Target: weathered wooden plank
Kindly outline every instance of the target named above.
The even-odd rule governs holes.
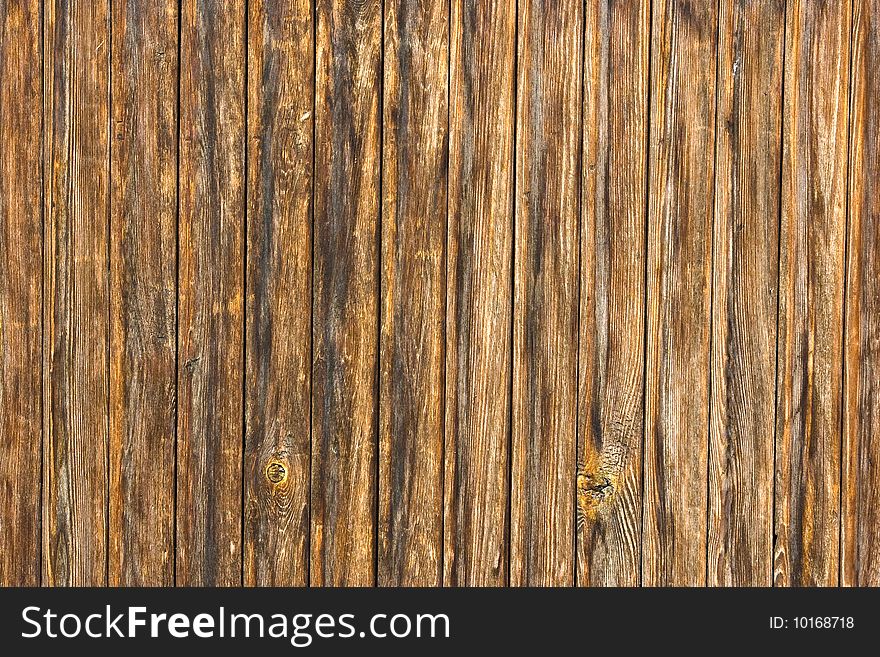
[[[0,369],[0,584],[438,585],[608,585],[633,584],[791,585],[880,585],[880,473],[876,468],[880,329],[878,157],[877,85],[872,64],[880,57],[879,0],[829,1],[591,0],[584,3],[379,0],[127,1],[0,2]]]
[[[850,50],[850,3],[791,1],[787,5],[783,128],[782,211],[780,232],[776,464],[774,582],[779,586],[837,585],[839,576],[841,410],[847,143],[847,118]]]
[[[644,519],[643,534],[643,583],[647,585],[703,585],[706,579],[707,493],[711,287],[717,10],[715,1],[657,0],[653,3],[648,244],[648,305]]]
[[[784,1],[763,0],[749,3],[723,2],[720,7],[714,244],[711,431],[709,477],[709,547],[708,584],[714,586],[770,586],[772,570],[773,496],[773,442],[775,419],[776,339],[780,186],[782,69],[784,46]]]
[[[381,2],[373,1],[318,0],[316,10],[316,101],[314,263],[313,393],[312,398],[313,438],[310,572],[313,585],[371,585],[375,583],[377,479],[377,414],[379,290],[379,236],[381,141]]]
[[[383,177],[380,367],[378,583],[391,586],[438,586],[442,579],[442,569],[444,347],[445,312],[448,134],[448,2],[437,0],[423,3],[412,0],[389,0],[385,6]]]
[[[642,469],[644,433],[644,389],[647,151],[650,24],[650,2],[614,3],[603,0],[586,2],[583,139],[578,440],[579,471],[577,481],[578,520],[577,583],[590,586],[639,585],[641,551]]]
[[[42,231],[41,192],[43,163],[40,145],[42,125],[42,102],[41,3],[36,1],[4,2],[0,11],[0,60],[3,70],[0,80],[0,204],[0,380],[0,508],[0,582],[4,585],[37,586],[40,582],[40,531],[42,404],[42,360],[40,319],[42,304]]]
[[[575,514],[573,489],[577,440],[577,391],[580,177],[584,11],[581,3],[558,3],[541,0],[525,0],[518,5],[515,234],[514,249],[512,435],[511,441],[512,477],[511,495],[510,584],[518,586],[563,586],[573,584]]]
[[[176,583],[182,586],[230,586],[241,584],[242,460],[242,407],[245,185],[244,155],[245,141],[245,16],[243,4],[211,0],[188,0],[181,5],[181,37],[179,190],[179,283],[177,499]]]
[[[110,288],[110,456],[109,581],[111,585],[172,585],[173,580],[175,424],[176,402],[176,280],[177,148],[178,2],[171,0],[157,3],[133,0],[112,3],[111,95],[112,99],[111,153]]]
[[[880,107],[880,79],[876,70],[880,57],[880,0],[857,0],[853,5],[851,110],[849,136],[849,223],[845,351],[844,463],[842,524],[841,584],[848,586],[880,586],[880,463],[875,455],[880,454],[880,348],[880,178]]]
[[[248,39],[248,170],[246,378],[245,500],[244,509],[244,584],[302,586],[308,583],[310,440],[312,221],[313,96],[314,57],[312,4],[307,0],[298,0],[294,4],[273,0],[254,0],[249,4]]]
[[[105,0],[87,3],[57,0],[44,3],[45,121],[45,163],[44,337],[46,401],[45,414],[43,525],[43,585],[99,586],[107,582],[108,404],[109,400],[108,323],[109,111],[109,3]]]
[[[516,3],[487,3],[476,0],[456,0],[451,3],[450,45],[449,206],[448,215],[446,428],[444,526],[444,583],[452,586],[481,585],[501,586],[508,583],[511,375],[513,205]]]

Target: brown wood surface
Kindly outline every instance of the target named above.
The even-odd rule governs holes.
[[[789,586],[837,585],[839,578],[841,435],[843,313],[846,216],[847,135],[850,46],[850,3],[792,1],[787,5],[783,121],[782,196],[780,231],[776,459],[776,496],[774,584]]]
[[[378,584],[384,586],[439,586],[442,576],[443,482],[446,270],[448,103],[448,1],[389,0],[385,4],[382,201],[379,459]]]
[[[0,2],[0,60],[3,70],[0,80],[0,217],[0,389],[0,557],[0,585],[36,586],[40,584],[41,478],[42,408],[42,270],[41,255],[43,247],[41,197],[43,166],[40,147],[42,127],[41,3],[36,1]]]
[[[309,495],[310,470],[311,302],[312,179],[314,91],[313,16],[308,0],[289,3],[272,0],[255,0],[249,3],[248,33],[247,270],[245,399],[244,534],[244,585],[302,586],[308,583]]]
[[[166,0],[160,4],[135,0],[112,3],[111,58],[110,332],[110,391],[109,584],[114,585],[168,586],[174,584],[176,391],[177,251],[177,140],[178,28],[177,2]]]
[[[0,1],[0,585],[554,585],[862,586],[880,584],[878,430],[880,314],[878,211],[879,0],[586,0],[383,0]]]
[[[244,287],[244,205],[245,91],[244,62],[245,16],[242,4],[216,0],[188,0],[181,4],[181,38],[178,258],[178,424],[176,498],[176,581],[179,585],[230,586],[241,583],[243,309]]]
[[[843,490],[842,527],[841,584],[847,586],[880,586],[880,461],[876,458],[880,447],[880,399],[877,390],[880,374],[880,220],[880,110],[880,80],[876,66],[880,59],[880,3],[876,0],[858,0],[853,4],[851,109],[849,135],[849,224],[846,314]]]
[[[518,5],[515,225],[513,306],[514,310],[511,463],[511,487],[510,584],[514,586],[561,586],[573,584],[575,515],[572,485],[576,462],[579,257],[580,166],[583,12],[581,4],[525,0]]]
[[[43,585],[101,586],[107,582],[108,405],[109,401],[108,318],[109,122],[109,65],[110,59],[109,2],[44,2],[46,85],[45,89],[44,292],[44,368],[46,425],[43,462]]]
[[[586,3],[583,109],[582,214],[580,261],[578,464],[576,491],[578,508],[577,583],[584,586],[635,585],[640,584],[644,388],[647,146],[649,82],[650,2],[614,3],[596,0]]]
[[[310,580],[313,585],[364,586],[375,584],[378,424],[377,396],[378,372],[381,137],[382,17],[380,1],[316,0],[315,188],[312,435]]]
[[[449,199],[448,204],[446,422],[444,529],[444,585],[504,586],[509,582],[509,501],[510,479],[513,214],[516,8],[513,2],[486,3],[479,0],[452,0],[450,20]]]
[[[771,584],[773,525],[773,472],[776,365],[776,340],[780,186],[782,69],[784,45],[784,1],[763,0],[749,3],[723,2],[719,18],[718,90],[714,236],[712,344],[712,388],[709,455],[708,586],[767,586]]]
[[[717,26],[715,1],[654,0],[651,55],[651,99],[647,295],[648,299],[642,581],[646,585],[702,586],[706,581],[707,493],[711,295],[716,50]]]

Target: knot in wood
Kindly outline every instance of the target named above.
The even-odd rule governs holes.
[[[579,527],[587,520],[595,519],[601,508],[609,502],[615,490],[614,482],[610,476],[604,474],[581,471],[577,477],[577,489],[578,523]]]
[[[269,463],[266,469],[266,476],[268,480],[274,484],[280,483],[286,479],[287,473],[285,466],[282,463],[275,461]]]

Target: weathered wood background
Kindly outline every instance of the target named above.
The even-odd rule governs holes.
[[[13,585],[880,585],[880,0],[93,0],[0,0],[0,584]]]

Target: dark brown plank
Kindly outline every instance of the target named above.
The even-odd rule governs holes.
[[[778,348],[774,584],[790,586],[837,585],[839,577],[841,405],[846,208],[847,121],[850,49],[850,3],[791,1],[787,5],[783,131],[782,210],[780,234]]]
[[[579,255],[578,237],[580,198],[583,7],[580,3],[558,3],[541,0],[524,0],[518,4],[516,171],[513,318],[512,463],[511,511],[510,584],[517,586],[564,586],[573,584],[575,511],[572,490],[576,464]]]
[[[316,46],[317,50],[315,169],[313,383],[313,438],[310,571],[312,585],[371,585],[375,583],[377,477],[377,419],[379,271],[381,44],[382,24],[381,3],[377,0],[361,1],[317,0]]]
[[[773,446],[775,407],[777,294],[780,186],[782,69],[784,45],[784,1],[763,0],[749,3],[723,3],[720,13],[714,242],[711,437],[710,447],[708,584],[714,586],[769,586],[771,582],[773,518]]]
[[[577,500],[578,504],[577,583],[586,586],[638,586],[641,551],[642,468],[644,428],[645,270],[647,132],[648,128],[648,55],[650,43],[650,2],[614,3],[603,0],[592,0],[586,4],[583,139],[579,380]]]
[[[706,579],[707,493],[710,340],[716,48],[717,30],[715,1],[655,0],[652,11],[650,163],[648,233],[648,302],[643,580],[644,585],[703,585]]]
[[[0,10],[0,60],[4,68],[0,80],[0,208],[0,384],[0,514],[0,585],[37,586],[40,582],[40,491],[42,411],[41,399],[42,361],[40,318],[42,305],[42,234],[41,191],[43,164],[40,147],[42,123],[41,3],[36,1],[4,2]]]
[[[176,584],[186,586],[232,586],[241,584],[242,460],[242,416],[244,256],[245,40],[244,5],[220,0],[188,0],[181,5],[181,35],[179,201],[179,284],[177,502]]]
[[[309,0],[288,3],[275,0],[255,0],[249,3],[248,40],[248,159],[246,407],[244,540],[244,585],[304,586],[308,581],[310,442],[312,219],[313,83],[314,67],[312,6]]]
[[[110,270],[110,453],[109,584],[114,585],[172,585],[173,581],[175,423],[177,142],[177,1],[166,0],[160,4],[134,0],[112,3],[112,71]]]
[[[443,434],[446,231],[448,142],[447,133],[448,91],[448,1],[387,0],[385,8],[382,253],[380,420],[378,584],[392,586],[438,586],[442,578]]]
[[[845,352],[844,471],[841,583],[846,586],[880,586],[880,464],[876,457],[880,449],[880,398],[877,393],[880,385],[880,254],[880,140],[880,77],[876,71],[880,58],[880,0],[857,0],[853,7],[851,99],[849,166],[849,224]]]
[[[108,83],[110,50],[109,7],[107,0],[87,3],[59,0],[44,3],[45,57],[45,189],[44,336],[45,340],[46,428],[44,450],[43,585],[100,586],[107,582],[108,403],[109,399],[108,327],[109,99]]]
[[[451,586],[482,585],[502,586],[508,583],[511,373],[513,204],[516,3],[487,3],[476,0],[456,0],[451,3],[450,48],[450,135],[447,292],[447,344],[444,551],[444,583]]]

